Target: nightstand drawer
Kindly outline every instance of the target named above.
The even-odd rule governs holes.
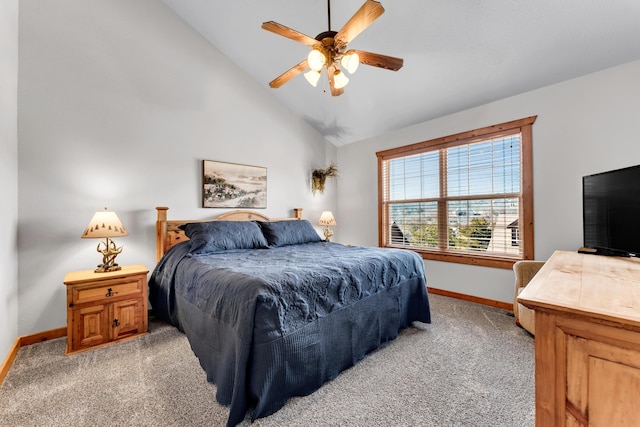
[[[143,294],[143,281],[141,277],[134,281],[130,280],[122,284],[122,280],[104,281],[97,286],[90,286],[77,288],[73,289],[72,296],[72,303],[75,305],[112,298],[129,297]]]

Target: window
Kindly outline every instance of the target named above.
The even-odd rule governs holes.
[[[422,258],[504,268],[511,268],[516,260],[533,258],[532,130],[536,116],[384,151],[378,152],[379,188],[379,232],[380,246],[409,248],[422,254]]]
[[[519,231],[518,223],[518,219],[517,219],[507,227],[512,230],[511,231],[511,245],[514,246],[519,246],[520,244]]]

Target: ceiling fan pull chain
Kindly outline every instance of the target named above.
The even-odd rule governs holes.
[[[330,0],[327,0],[328,8],[328,31],[331,31],[331,13]]]
[[[326,80],[323,80],[323,93],[326,93],[327,91],[327,85],[329,80],[328,79],[324,79]]]

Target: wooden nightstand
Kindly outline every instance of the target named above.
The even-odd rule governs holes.
[[[148,304],[147,277],[148,269],[142,265],[123,266],[118,272],[95,273],[92,269],[67,273],[64,280],[67,290],[67,342],[66,351],[67,355],[128,339],[147,333],[148,327]]]

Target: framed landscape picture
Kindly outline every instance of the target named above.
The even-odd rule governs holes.
[[[203,160],[203,208],[267,208],[267,168],[261,167],[207,160]]]

